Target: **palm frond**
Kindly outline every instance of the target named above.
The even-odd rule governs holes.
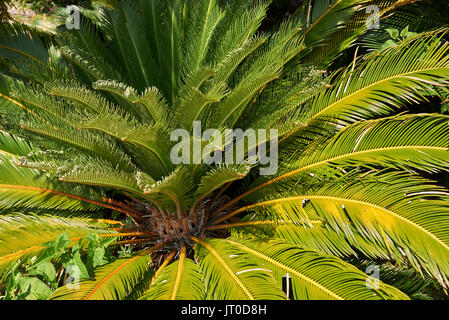
[[[220,22],[223,18],[224,14],[215,0],[201,0],[192,4],[188,11],[190,14],[187,18],[187,22],[185,28],[185,33],[189,36],[184,39],[185,52],[183,52],[183,66],[182,66],[184,75],[192,74],[198,71],[206,58],[207,53],[214,34]]]
[[[140,300],[203,300],[205,296],[205,289],[202,277],[202,272],[198,265],[193,261],[189,259],[183,259],[183,261],[179,260],[166,267],[160,275],[156,278],[148,291],[144,293],[144,294]]]
[[[446,264],[449,254],[449,236],[448,215],[446,210],[449,193],[444,188],[436,186],[429,181],[414,175],[398,172],[375,172],[373,173],[350,173],[343,175],[344,180],[334,179],[317,188],[306,190],[301,194],[292,190],[282,196],[275,194],[276,199],[266,201],[240,209],[237,212],[249,209],[259,211],[263,208],[270,209],[274,217],[285,220],[302,222],[307,217],[320,217],[334,231],[347,238],[354,240],[353,227],[367,241],[385,246],[390,250],[391,259],[395,259],[399,261],[404,257],[416,270],[425,271],[431,275],[444,286],[448,284],[447,276],[449,271]]]
[[[14,214],[0,217],[0,275],[4,272],[11,262],[21,259],[23,261],[29,257],[36,256],[45,250],[45,243],[53,241],[63,232],[67,232],[74,244],[79,238],[80,239],[92,233],[103,234],[112,234],[113,232],[106,229],[110,226],[106,223],[90,221],[86,219],[76,218],[61,218],[49,216],[28,216],[20,214]]]
[[[151,259],[149,255],[150,250],[146,250],[131,257],[122,258],[95,270],[95,280],[83,280],[70,287],[65,286],[57,289],[48,299],[53,300],[126,300],[132,295],[137,293],[133,289],[141,284],[141,282],[149,282],[152,274],[150,267]],[[80,287],[75,289],[75,286]]]
[[[195,197],[197,201],[203,199],[210,194],[227,183],[242,179],[248,174],[251,168],[247,166],[242,165],[240,166],[221,166],[215,169],[213,169],[203,176],[200,183],[197,188]]]
[[[240,259],[239,252],[224,240],[209,239],[204,241],[194,238],[197,243],[196,254],[203,272],[207,288],[207,298],[215,300],[261,300],[286,299],[285,295],[282,291],[281,287],[277,285],[272,276],[270,271],[248,259]]]
[[[366,281],[367,275],[361,272],[351,265],[335,257],[324,255],[316,251],[302,248],[276,240],[265,242],[260,241],[224,240],[229,245],[233,246],[243,253],[247,254],[273,273],[273,276],[280,284],[284,275],[292,279],[293,298],[299,300],[303,299],[326,300],[380,300],[389,299],[400,300],[409,299],[406,295],[395,288],[382,283],[379,284],[379,288],[369,288]]]
[[[129,2],[121,2],[116,4],[114,10],[104,9],[102,17],[103,28],[111,40],[114,52],[114,56],[119,58],[121,64],[125,66],[127,76],[132,82],[133,86],[141,90],[158,84],[154,78],[157,74],[157,70],[144,26],[142,13],[135,9],[136,4]]]
[[[23,156],[27,155],[32,152],[33,148],[30,143],[20,138],[6,132],[0,130],[0,153],[7,153],[16,156]]]
[[[333,86],[316,97],[313,101],[313,114],[308,123],[315,120],[328,121],[325,119],[333,119],[347,124],[381,115],[389,115],[407,103],[426,100],[424,95],[428,95],[433,86],[447,85],[449,59],[447,53],[448,45],[433,41],[435,34],[426,35],[422,35],[393,48],[385,49],[377,55],[370,57],[357,68],[349,67],[343,71],[339,75],[333,82]]]
[[[17,159],[12,156],[4,154],[0,154],[0,207],[3,211],[12,209],[19,210],[33,210],[36,212],[44,210],[82,211],[86,212],[100,209],[97,202],[101,202],[101,195],[97,192],[86,187],[77,186],[72,188],[68,188],[57,181],[42,174],[35,170],[17,167]]]
[[[288,160],[284,163],[288,169],[280,173],[281,180],[302,173],[309,173],[318,170],[323,166],[330,166],[377,165],[395,167],[399,169],[412,169],[430,172],[437,172],[441,170],[448,170],[448,152],[449,142],[447,138],[449,133],[447,123],[448,117],[440,115],[421,114],[423,115],[405,115],[368,121],[363,121],[347,127],[334,137],[324,143],[322,148],[318,148],[310,154],[298,154],[299,161]]]

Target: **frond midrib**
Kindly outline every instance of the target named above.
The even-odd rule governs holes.
[[[354,95],[358,95],[362,92],[368,90],[372,87],[380,84],[384,82],[390,81],[395,78],[399,78],[408,76],[409,75],[417,73],[421,73],[429,71],[435,71],[439,70],[443,71],[449,69],[447,68],[430,68],[426,69],[422,69],[416,70],[409,72],[397,74],[381,80],[379,80],[352,93],[332,103],[317,113],[312,117],[308,120],[308,123],[312,122],[313,120],[317,118],[322,114],[326,112],[333,107],[343,102],[348,99],[353,97]]]
[[[284,265],[273,259],[257,251],[252,249],[245,246],[240,243],[227,239],[226,242],[235,245],[239,247],[243,250],[257,256],[258,257],[269,262],[282,269],[286,271],[296,275],[303,280],[309,283],[325,292],[338,300],[345,300],[344,298],[336,294],[329,289],[317,282],[303,274],[289,267]]]
[[[373,207],[390,215],[392,215],[419,229],[432,238],[441,245],[449,252],[449,246],[443,241],[436,236],[425,228],[406,218],[393,211],[384,208],[378,205],[365,201],[334,196],[314,195],[301,195],[303,196],[298,196],[266,201],[262,202],[252,205],[241,208],[233,212],[234,215],[247,210],[258,207],[262,206],[275,204],[284,202],[307,199],[327,199],[353,203],[358,204],[365,206],[367,205]]]

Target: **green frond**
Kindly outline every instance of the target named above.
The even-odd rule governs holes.
[[[28,216],[20,214],[12,214],[14,215],[0,216],[0,275],[6,270],[11,262],[26,259],[33,256],[36,256],[46,249],[45,244],[55,240],[62,232],[67,232],[71,239],[79,239],[84,237],[91,233],[106,234],[113,232],[107,230],[109,225],[99,222],[90,221],[86,219],[74,218],[62,218],[47,216],[38,217],[36,216]]]
[[[262,92],[253,106],[247,111],[252,113],[252,117],[244,120],[244,127],[255,128],[278,128],[280,138],[290,132],[305,124],[310,115],[309,101],[315,96],[326,89],[327,84],[322,71],[312,67],[302,67],[295,71],[295,79],[288,80],[284,79],[277,80]],[[279,92],[283,92],[282,96]]]
[[[134,174],[122,171],[115,168],[106,162],[99,160],[90,159],[84,166],[76,164],[73,169],[63,174],[58,180],[62,182],[80,184],[92,186],[97,186],[105,188],[110,188],[133,193],[133,194],[142,195],[143,191],[139,188]]]
[[[11,155],[18,156],[24,156],[30,153],[34,149],[30,143],[19,137],[17,137],[9,133],[0,130],[0,153],[7,153]]]
[[[435,33],[412,39],[396,47],[386,49],[376,55],[369,58],[353,70],[351,66],[342,71],[333,81],[332,87],[318,95],[313,101],[313,114],[309,121],[319,120],[324,121],[331,119],[345,123],[350,123],[392,113],[410,102],[424,101],[432,86],[438,86],[447,84],[449,71],[449,56],[447,52],[449,47],[447,43],[442,44],[434,40]]]
[[[72,102],[76,103],[78,108],[85,109],[89,109],[91,112],[100,114],[104,113],[107,109],[114,109],[114,105],[104,97],[83,85],[78,83],[75,80],[70,82],[64,82],[50,83],[46,85],[48,94],[57,97],[65,99]]]
[[[11,88],[10,96],[26,106],[28,108],[31,110],[37,110],[49,114],[62,120],[66,114],[72,110],[55,98],[44,93],[42,93],[43,89],[42,87],[31,88],[27,86],[22,82],[15,82],[12,89]]]
[[[142,125],[129,132],[129,134],[122,138],[122,141],[127,144],[131,144],[143,150],[150,152],[156,161],[155,165],[159,167],[159,172],[162,171],[163,175],[167,175],[170,169],[173,165],[170,159],[170,147],[172,144],[169,140],[170,136],[168,133],[170,129],[155,125]]]
[[[349,262],[355,265],[360,270],[367,270],[372,272],[374,266],[378,268],[379,275],[383,282],[393,286],[405,293],[414,300],[414,295],[423,291],[433,283],[431,279],[416,272],[416,270],[399,267],[389,263],[381,263],[368,260],[362,260],[358,261],[350,260]]]
[[[71,285],[71,287],[64,286],[57,289],[49,298],[49,300],[125,300],[130,298],[130,295],[135,295],[136,293],[133,289],[138,286],[143,282],[149,283],[153,272],[150,268],[151,258],[145,251],[132,257],[122,258],[95,270],[95,280],[84,280]]]
[[[114,10],[104,9],[104,16],[102,21],[104,30],[110,38],[114,54],[125,68],[128,79],[132,81],[132,85],[139,90],[158,84],[154,78],[158,74],[156,65],[150,47],[145,28],[144,18],[140,11],[136,10],[137,3],[133,2],[121,2],[116,4]]]
[[[395,288],[379,282],[379,288],[371,288],[367,286],[367,275],[358,270],[351,265],[335,257],[322,254],[316,251],[299,247],[277,240],[264,241],[222,240],[243,254],[247,255],[272,272],[273,276],[279,284],[283,276],[288,275],[291,279],[293,298],[297,300],[383,300],[387,299],[402,300],[408,300],[407,296]]]
[[[44,175],[35,170],[17,167],[16,164],[18,160],[13,156],[0,153],[0,209],[5,210],[22,210],[38,212],[45,210],[80,211],[89,212],[100,208],[93,203],[101,199],[99,194],[88,188],[84,188],[80,186],[69,188],[55,180]]]
[[[215,31],[224,16],[224,12],[220,8],[215,0],[200,0],[191,4],[188,11],[191,13],[187,18],[187,22],[185,27],[187,36],[184,40],[185,51],[183,54],[183,74],[189,74],[194,73],[200,69],[204,62]]]
[[[223,61],[229,53],[243,46],[245,42],[252,38],[265,18],[267,9],[269,5],[269,1],[255,1],[253,2],[243,2],[238,4],[238,8],[231,14],[232,11],[228,9],[224,19],[218,28],[217,34],[213,41],[208,55],[210,56],[209,61]]]
[[[201,114],[206,111],[209,106],[215,103],[219,103],[225,96],[227,91],[227,87],[224,83],[220,83],[215,85],[206,92],[205,93],[200,90],[196,88],[191,89],[179,102],[179,106],[177,110],[176,117],[177,122],[181,128],[185,128],[187,131],[192,132],[193,125],[194,121],[200,120]]]
[[[229,54],[223,58],[223,60],[219,62],[214,80],[216,83],[227,82],[233,73],[244,60],[267,41],[268,36],[264,35],[255,35],[243,42],[241,46],[229,52]]]
[[[153,282],[150,289],[144,293],[142,297],[138,300],[204,300],[205,296],[205,287],[202,278],[202,272],[199,266],[195,262],[190,259],[185,259],[182,264],[180,260],[179,260],[166,267],[163,271]],[[174,288],[178,277],[180,277],[178,287]]]
[[[63,46],[59,50],[60,54],[67,60],[84,72],[87,76],[90,82],[103,79],[111,79],[120,80],[123,78],[118,70],[105,59],[87,50],[83,49],[68,47]]]
[[[343,27],[345,23],[356,11],[360,6],[363,1],[355,0],[334,0],[330,1],[318,1],[313,3],[309,0],[307,5],[298,14],[305,26],[302,36],[307,47],[313,47],[323,44],[329,36],[337,30]]]
[[[249,103],[262,88],[270,82],[278,78],[279,76],[279,70],[271,71],[273,70],[266,70],[254,75],[254,74],[251,75],[251,79],[245,79],[248,81],[244,81],[227,96],[225,100],[221,102],[214,108],[216,111],[211,120],[210,126],[217,128],[229,126],[231,128],[241,115],[245,108]]]
[[[374,243],[366,240],[363,236],[355,230],[352,230],[352,238],[346,237],[330,228],[326,227],[326,222],[317,219],[311,226],[304,225],[300,226],[293,223],[289,224],[284,224],[280,223],[276,228],[276,236],[289,242],[296,245],[321,251],[326,254],[330,255],[334,255],[344,259],[352,257],[358,259],[365,257],[367,258],[387,261],[391,260],[391,249],[381,242]],[[399,250],[396,256],[400,256]]]
[[[229,244],[226,240],[210,239],[203,241],[196,239],[197,244],[196,251],[196,255],[203,271],[204,279],[207,289],[207,299],[218,300],[284,300],[286,297],[281,288],[275,281],[270,270],[261,265],[257,264],[252,259],[246,259],[241,257],[242,253],[233,246]]]
[[[65,28],[59,31],[61,35],[56,38],[63,48],[64,46],[71,47],[75,47],[85,51],[86,52],[90,52],[94,55],[110,62],[115,66],[117,65],[115,58],[107,54],[107,48],[103,42],[97,40],[104,35],[103,35],[100,28],[96,26],[95,22],[85,17],[81,13],[79,24],[79,28],[75,28],[69,29]]]
[[[358,39],[371,31],[368,28],[368,20],[373,12],[372,8],[378,9],[379,13],[375,17],[385,29],[385,16],[387,19],[393,8],[396,13],[396,8],[403,5],[407,5],[407,1],[400,2],[393,0],[371,0],[369,1],[361,1],[353,7],[346,8],[349,10],[353,9],[354,11],[350,18],[345,20],[336,31],[329,36],[326,40],[316,47],[312,48],[312,51],[308,53],[306,59],[310,62],[322,68],[328,67],[347,49],[359,43]],[[370,22],[374,23],[375,21]]]
[[[144,93],[142,93],[134,103],[143,105],[148,111],[154,119],[155,123],[162,124],[168,122],[169,108],[166,102],[165,98],[157,88],[153,87],[151,88],[147,88]]]
[[[133,170],[131,158],[126,153],[118,144],[118,142],[102,134],[85,130],[79,130],[65,123],[40,114],[39,117],[29,116],[21,121],[21,127],[28,135],[26,137],[32,141],[35,140],[37,145],[42,145],[54,149],[61,149],[61,147],[70,148],[74,148],[82,152],[101,157],[113,165],[125,170]]]
[[[156,87],[147,88],[144,93],[140,94],[133,88],[125,84],[114,81],[106,81],[103,80],[93,83],[93,89],[111,93],[122,98],[126,101],[134,105],[133,112],[138,112],[141,117],[145,119],[153,120],[154,122],[159,124],[166,123],[167,119],[168,109],[163,96]],[[146,114],[146,118],[142,116]]]
[[[141,2],[141,8],[147,29],[146,33],[147,37],[147,42],[151,48],[152,56],[156,64],[156,69],[152,72],[156,75],[164,75],[158,78],[159,83],[155,84],[164,94],[169,104],[174,103],[178,90],[180,69],[184,35],[185,35],[184,17],[186,16],[187,7],[186,2],[179,0],[169,2],[161,1],[145,1]],[[150,87],[153,85],[149,85],[145,87]],[[138,89],[144,89],[134,86]]]
[[[178,216],[184,210],[189,208],[193,201],[191,193],[193,189],[189,167],[178,166],[175,170],[161,180],[151,185],[142,186],[144,190],[144,193],[159,200],[160,195],[171,200],[176,206]]]
[[[19,63],[23,60],[30,60],[36,63],[44,63],[48,57],[45,37],[36,30],[20,24],[16,23],[1,22],[0,27],[0,56],[10,59],[15,63]]]
[[[433,185],[430,181],[408,173],[392,172],[376,172],[372,173],[351,173],[343,175],[343,179],[332,179],[321,186],[300,192],[291,191],[284,195],[277,193],[275,199],[262,202],[240,210],[269,210],[283,220],[297,221],[301,222],[305,217],[319,217],[333,230],[343,236],[354,241],[353,227],[366,241],[388,247],[392,259],[400,260],[405,258],[410,265],[420,271],[424,271],[431,275],[443,286],[448,285],[448,276],[449,270],[446,262],[449,257],[448,191],[443,188]]]
[[[334,137],[326,142],[312,154],[300,155],[298,162],[286,161],[286,169],[279,174],[285,178],[319,170],[322,166],[350,166],[371,165],[375,164],[403,169],[412,169],[430,172],[437,172],[441,170],[448,170],[449,162],[448,152],[449,144],[449,118],[441,115],[423,114],[421,115],[405,115],[360,122],[347,127]]]
[[[196,191],[196,195],[195,197],[196,201],[203,199],[227,183],[243,179],[250,171],[251,167],[243,165],[239,166],[220,166],[217,168],[210,170],[207,174],[203,175]]]

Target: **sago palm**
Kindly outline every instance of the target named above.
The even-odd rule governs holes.
[[[80,29],[62,29],[56,38],[14,24],[2,25],[0,48],[3,77],[1,92],[0,179],[0,272],[5,274],[12,262],[39,258],[48,243],[66,231],[73,246],[88,234],[97,233],[100,239],[115,239],[114,246],[131,246],[132,253],[95,269],[94,275],[78,283],[78,287],[61,286],[49,298],[55,299],[408,299],[417,289],[400,281],[418,275],[416,282],[430,280],[445,289],[449,283],[449,192],[422,175],[449,170],[449,117],[436,114],[414,114],[407,111],[410,105],[424,102],[449,81],[449,57],[445,29],[423,33],[396,46],[360,58],[355,54],[353,63],[329,76],[325,71],[341,53],[366,31],[367,5],[378,5],[381,15],[405,1],[317,1],[271,31],[263,23],[269,5],[268,1],[223,1],[142,0],[117,2],[100,12],[96,20],[81,19]],[[278,146],[278,170],[271,176],[259,175],[261,166],[248,157],[241,163],[208,165],[201,161],[175,165],[170,156],[177,142],[170,138],[175,129],[184,129],[193,137],[195,121],[205,129],[278,129],[279,140],[259,136],[258,143],[274,155]],[[370,286],[365,269],[370,262],[382,266],[381,278],[386,280]],[[217,143],[211,153],[218,153],[226,146]],[[215,142],[202,140],[198,142],[205,147]],[[248,154],[257,146],[246,143]]]

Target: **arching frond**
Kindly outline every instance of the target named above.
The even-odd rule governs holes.
[[[171,199],[173,205],[174,202],[178,215],[180,215],[184,209],[185,211],[192,203],[192,196],[190,193],[193,187],[191,183],[190,173],[188,167],[178,166],[170,175],[155,183],[151,185],[144,185],[140,187],[144,189],[144,193],[150,196],[156,196],[156,199],[158,199],[157,195],[162,195],[166,198]]]
[[[46,176],[41,174],[35,170],[24,168],[20,168],[15,165],[17,161],[15,157],[3,154],[0,154],[0,208],[4,210],[8,209],[23,210],[38,212],[51,209],[55,210],[78,211],[90,211],[97,210],[101,207],[94,203],[101,200],[100,194],[88,188],[78,187],[69,188]]]
[[[213,40],[213,44],[210,48],[209,57],[209,61],[222,61],[231,52],[243,46],[249,39],[253,37],[266,15],[269,3],[266,1],[257,1],[255,2],[244,2],[238,3],[236,9],[232,10],[228,6],[227,10],[227,14],[218,28],[217,36]]]
[[[331,34],[344,27],[345,22],[360,8],[362,1],[354,0],[334,0],[330,1],[322,1],[314,2],[308,1],[308,5],[303,7],[298,14],[305,25],[302,35],[305,41],[305,45],[308,47],[315,47],[323,44]]]
[[[277,240],[266,242],[259,241],[223,240],[236,248],[241,252],[247,254],[273,273],[273,276],[280,284],[284,275],[291,277],[292,283],[293,298],[300,300],[312,299],[317,300],[374,300],[393,299],[398,300],[409,299],[406,295],[393,287],[380,283],[378,289],[367,287],[367,275],[350,265],[335,257],[321,254],[317,251],[305,249]]]
[[[84,130],[79,130],[66,123],[42,115],[38,117],[30,116],[22,121],[21,128],[28,133],[27,138],[32,141],[36,139],[36,144],[43,145],[48,148],[59,150],[63,147],[67,148],[75,148],[81,152],[97,156],[124,170],[133,170],[133,165],[130,156],[120,147],[116,141],[109,137],[98,133]]]
[[[204,241],[194,238],[197,243],[196,254],[203,272],[207,288],[207,298],[215,300],[271,300],[286,299],[281,287],[276,284],[270,271],[262,266],[255,264],[254,261],[247,259],[241,259],[238,252],[224,240],[211,240]]]
[[[333,82],[333,86],[319,95],[313,100],[314,112],[309,121],[331,118],[349,123],[370,118],[381,115],[388,115],[402,106],[406,103],[424,100],[425,91],[435,85],[445,85],[448,80],[449,57],[447,53],[449,46],[434,41],[435,34],[412,39],[397,47],[387,49],[361,63],[354,71],[351,66],[344,70]]]
[[[319,250],[327,254],[337,256],[344,259],[352,257],[356,259],[360,259],[364,257],[376,260],[382,260],[387,261],[392,260],[391,255],[391,248],[387,246],[382,242],[374,243],[365,239],[361,234],[354,230],[351,238],[345,236],[337,232],[331,228],[327,228],[325,222],[319,220],[319,223],[313,223],[312,227],[295,225],[294,223],[288,224],[280,224],[275,228],[276,236],[293,244],[308,248]],[[397,257],[400,257],[400,252],[398,250]]]
[[[449,232],[447,203],[449,194],[444,188],[433,185],[430,181],[413,175],[395,172],[382,172],[366,174],[347,174],[344,180],[336,179],[328,182],[321,187],[305,191],[302,195],[292,190],[283,196],[275,195],[276,199],[270,200],[240,209],[236,212],[247,210],[268,210],[283,220],[302,221],[305,216],[317,216],[324,220],[328,226],[343,236],[354,239],[352,228],[356,229],[363,238],[372,243],[382,243],[391,250],[391,258],[396,259],[406,258],[411,265],[418,270],[425,270],[444,286],[448,283],[448,267],[446,262],[449,256]],[[395,257],[396,252],[400,252],[400,257]]]
[[[27,216],[19,214],[4,216],[0,216],[0,275],[5,271],[11,262],[21,259],[22,261],[29,257],[36,256],[46,249],[44,244],[55,240],[61,233],[66,232],[74,242],[86,236],[91,233],[106,234],[112,234],[113,232],[106,229],[110,226],[107,223],[91,221],[86,219],[74,218],[60,218],[48,216],[39,217],[35,216]]]
[[[0,25],[0,55],[11,59],[16,62],[22,60],[30,60],[36,63],[44,63],[48,57],[47,48],[42,34],[33,29],[23,25],[15,23],[11,24],[3,21]]]
[[[202,199],[225,184],[231,182],[242,179],[249,173],[250,167],[242,165],[240,166],[222,166],[212,170],[207,173],[203,176],[199,185],[196,192],[196,200]]]
[[[444,116],[423,114],[424,115],[406,115],[369,121],[360,122],[346,128],[311,154],[299,155],[300,160],[296,162],[286,161],[286,169],[280,173],[279,182],[299,174],[310,172],[329,165],[338,166],[347,166],[367,164],[371,165],[376,164],[383,166],[388,166],[432,172],[448,169],[449,155],[448,151],[449,143],[449,134],[448,117]]]
[[[141,116],[146,115],[157,124],[160,125],[167,123],[168,111],[168,107],[163,96],[156,87],[147,88],[144,93],[140,94],[133,88],[125,84],[114,81],[96,81],[93,85],[94,89],[108,92],[120,97],[134,105],[143,106],[143,108],[134,107],[135,111],[140,112]]]
[[[199,266],[193,261],[189,259],[182,260],[184,261],[179,260],[167,266],[159,277],[155,279],[149,290],[142,296],[141,300],[204,300],[205,294],[205,289],[202,277],[202,272]]]
[[[95,280],[84,280],[72,285],[71,287],[64,286],[57,289],[48,299],[53,300],[127,300],[131,295],[136,293],[133,289],[141,284],[141,282],[149,282],[151,278],[152,272],[150,268],[151,259],[149,255],[151,248],[131,257],[122,258],[95,270]],[[80,288],[72,288],[78,286]]]

